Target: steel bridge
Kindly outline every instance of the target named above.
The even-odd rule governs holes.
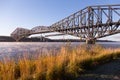
[[[19,38],[17,39],[21,39],[23,37],[20,37],[24,35],[28,36],[34,34],[44,33],[51,32],[60,32],[62,34],[66,34],[73,35],[79,37],[81,38],[79,39],[83,39],[86,40],[86,43],[91,43],[91,44],[95,43],[96,39],[111,35],[115,34],[120,33],[120,4],[116,4],[114,5],[103,5],[89,6],[69,16],[51,25],[52,26],[45,27],[45,29],[42,29],[38,31],[32,32],[30,29],[30,32],[26,34],[18,35]]]

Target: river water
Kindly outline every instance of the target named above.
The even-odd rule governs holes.
[[[13,58],[13,56],[16,57],[16,55],[20,54],[19,55],[26,53],[34,54],[35,53],[49,51],[54,50],[52,51],[57,51],[61,48],[60,47],[64,46],[68,44],[71,44],[69,45],[73,47],[77,47],[77,46],[85,44],[84,42],[70,42],[72,43],[64,42],[0,42],[0,58],[7,57],[5,56],[10,57],[12,56]],[[106,48],[120,48],[120,42],[98,42],[95,44],[99,44]]]

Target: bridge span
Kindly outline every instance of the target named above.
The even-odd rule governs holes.
[[[120,4],[117,4],[113,5],[103,5],[89,6],[69,16],[55,23],[50,26],[42,26],[36,27],[30,30],[25,29],[21,28],[17,28],[11,35],[16,41],[18,41],[24,37],[31,36],[29,35],[42,33],[55,32],[60,32],[62,34],[66,34],[73,35],[79,37],[81,38],[79,39],[85,39],[86,41],[86,43],[94,44],[96,40],[96,39],[108,36],[115,34],[120,33]]]

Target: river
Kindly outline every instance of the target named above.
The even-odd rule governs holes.
[[[35,53],[41,52],[50,51],[52,50],[57,51],[59,50],[61,46],[66,46],[64,45],[70,44],[70,46],[75,47],[76,47],[78,46],[86,43],[82,42],[70,42],[72,43],[68,42],[0,42],[0,59],[2,56],[2,58],[7,56],[8,57],[12,57],[10,56],[14,57],[12,56],[17,57],[15,56],[19,54],[20,55],[26,53],[34,54]],[[99,44],[106,48],[120,48],[120,42],[98,42],[95,44]]]

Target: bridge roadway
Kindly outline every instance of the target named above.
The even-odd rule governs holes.
[[[66,34],[73,35],[79,37],[81,38],[79,39],[85,39],[86,41],[86,43],[90,44],[94,44],[96,40],[96,39],[108,36],[115,34],[120,33],[120,4],[117,4],[113,5],[103,5],[89,6],[69,16],[51,25],[52,26],[44,27],[46,28],[42,30],[42,29],[38,31],[28,33],[25,37],[33,34],[45,33],[52,32],[60,32],[62,34]],[[20,37],[19,38],[20,40]]]

